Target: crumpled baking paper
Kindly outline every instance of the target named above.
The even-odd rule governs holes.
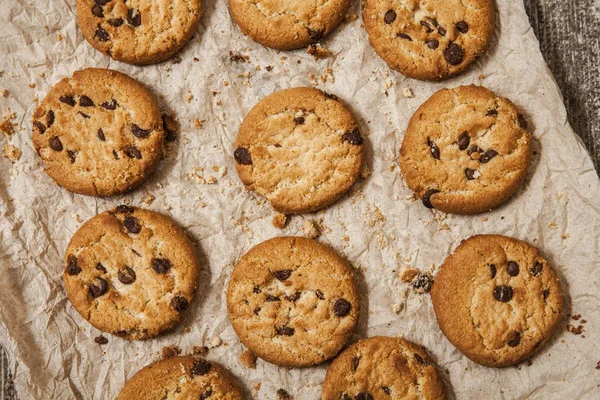
[[[0,147],[10,143],[24,153],[16,163],[0,158],[0,340],[10,353],[11,368],[20,399],[107,399],[116,397],[126,380],[142,367],[155,360],[164,346],[178,345],[185,354],[219,336],[224,344],[210,350],[207,357],[228,367],[249,396],[272,400],[280,387],[299,399],[319,399],[327,366],[290,370],[259,361],[256,370],[247,369],[238,358],[243,349],[227,320],[225,289],[235,261],[253,246],[276,235],[301,235],[304,219],[315,219],[321,227],[320,241],[331,245],[356,267],[361,294],[361,315],[354,339],[377,335],[401,335],[427,347],[439,367],[452,397],[460,399],[593,398],[600,397],[599,343],[600,305],[600,183],[589,156],[568,124],[559,91],[543,60],[521,1],[497,0],[499,15],[492,48],[467,73],[440,83],[418,82],[390,70],[368,44],[359,1],[350,10],[358,19],[349,18],[322,43],[333,55],[319,61],[302,51],[279,52],[262,47],[241,34],[230,18],[226,0],[205,0],[203,18],[195,36],[174,61],[140,68],[113,61],[93,49],[83,38],[76,24],[75,0],[3,0],[0,9],[0,92],[6,88],[8,97],[0,97],[0,113],[15,112],[16,133],[9,138],[1,134]],[[100,333],[81,318],[69,304],[62,284],[62,256],[70,238],[84,221],[123,202],[171,215],[197,243],[202,263],[201,282],[196,299],[176,329],[153,340],[133,342],[110,336],[108,345],[100,346],[92,340]],[[558,272],[566,294],[566,312],[579,320],[565,316],[555,337],[528,363],[504,369],[489,369],[473,363],[452,347],[439,330],[428,295],[417,294],[397,277],[401,266],[434,272],[461,240],[477,233],[497,233],[519,238],[539,247]],[[165,112],[174,115],[181,125],[180,134],[155,174],[135,192],[112,198],[84,197],[59,188],[44,172],[30,140],[30,116],[39,101],[57,81],[81,68],[94,66],[118,69],[146,84],[157,95]],[[428,210],[415,200],[400,176],[397,159],[405,127],[416,108],[438,89],[472,83],[486,86],[516,103],[524,112],[535,138],[535,154],[523,188],[506,204],[492,212],[474,216],[451,216]],[[317,214],[294,217],[282,232],[271,225],[273,213],[266,202],[245,191],[235,172],[232,146],[242,119],[254,104],[273,91],[301,85],[315,86],[337,95],[351,107],[360,123],[368,155],[363,178],[338,202]],[[247,56],[246,63],[229,54]]]

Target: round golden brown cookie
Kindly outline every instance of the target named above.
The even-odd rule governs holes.
[[[357,342],[346,349],[330,364],[324,383],[322,400],[378,400],[401,399],[420,399],[429,400],[445,398],[445,388],[436,368],[432,363],[425,349],[402,338],[382,337],[373,337]]]
[[[299,237],[280,237],[263,242],[252,249],[239,260],[231,276],[227,294],[227,302],[229,318],[236,333],[244,345],[253,353],[271,363],[288,367],[310,366],[321,363],[335,356],[347,342],[356,324],[359,311],[359,296],[351,266],[330,248],[313,240]]]
[[[61,186],[73,192],[89,195],[110,195],[125,192],[141,184],[154,170],[163,153],[164,133],[160,109],[152,94],[136,81],[120,72],[104,69],[84,69],[74,73],[72,78],[65,78],[55,85],[33,114],[33,145],[46,166],[46,173]]]
[[[188,356],[177,356],[153,363],[138,371],[125,385],[116,400],[187,400],[191,399],[210,400],[240,400],[244,398],[240,390],[231,376],[225,369],[212,362]]]
[[[400,151],[400,166],[406,182],[427,207],[450,213],[463,214],[473,214],[491,210],[505,201],[517,191],[526,175],[531,156],[532,137],[527,131],[526,120],[513,103],[480,86],[464,86],[451,89],[442,89],[429,98],[416,112],[410,120]]]
[[[371,45],[390,67],[411,78],[426,80],[441,80],[457,74],[464,70],[487,50],[493,34],[495,22],[495,12],[493,0],[409,0],[405,1],[391,0],[365,0],[364,21]]]
[[[234,157],[238,174],[246,187],[267,199],[275,210],[287,214],[307,213],[326,207],[344,194],[358,177],[363,160],[364,146],[357,122],[351,112],[337,97],[312,88],[300,87],[276,92],[259,102],[248,114],[241,125],[235,145]]]
[[[351,0],[229,0],[231,14],[241,31],[255,41],[265,46],[282,50],[288,50],[300,48],[320,41],[332,31],[343,19],[351,4]]]
[[[72,304],[81,316],[98,329],[124,338],[137,340],[153,337],[176,325],[188,307],[196,291],[199,269],[195,248],[182,229],[171,219],[155,212],[123,205],[98,215],[88,221],[75,233],[66,250],[64,280],[67,294]]]
[[[463,241],[453,254],[446,259],[434,281],[431,296],[435,312],[441,329],[451,343],[470,359],[485,366],[502,367],[515,364],[531,356],[550,338],[558,324],[562,313],[563,295],[559,279],[538,249],[522,241],[499,235],[478,235]]]
[[[157,63],[170,57],[182,48],[195,32],[202,13],[201,0],[77,0],[77,14],[80,27],[85,38],[93,47],[116,60],[139,65]]]

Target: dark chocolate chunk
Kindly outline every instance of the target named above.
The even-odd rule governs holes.
[[[324,93],[326,97],[335,101],[339,101],[339,99],[336,95],[326,92],[324,92]]]
[[[113,158],[114,156],[115,160],[119,160],[120,158],[116,150],[113,150],[112,152],[113,154]]]
[[[424,21],[420,21],[420,25],[426,28],[427,33],[429,33],[433,32],[433,30],[429,23],[423,20]]]
[[[414,353],[414,357],[418,364],[424,365],[428,364],[418,353]]]
[[[189,303],[187,299],[181,296],[176,296],[172,298],[171,304],[172,308],[176,311],[180,313],[186,311],[189,305]]]
[[[308,29],[308,33],[310,37],[313,41],[317,42],[323,39],[324,37],[324,30],[313,30],[309,28]]]
[[[114,110],[117,108],[118,104],[116,100],[114,99],[113,98],[110,102],[106,102],[102,103],[102,107],[108,110]]]
[[[438,33],[442,36],[445,36],[447,32],[443,27],[439,27],[438,29]]]
[[[49,144],[52,149],[59,152],[63,150],[63,146],[61,141],[60,138],[56,137],[53,137],[49,139]]]
[[[106,139],[103,131],[102,128],[99,128],[97,132],[97,137],[98,137],[100,141],[105,141]]]
[[[355,128],[351,131],[345,132],[341,137],[342,141],[350,143],[350,144],[358,146],[363,144],[363,139],[359,132],[358,128]]]
[[[373,396],[369,393],[365,392],[360,392],[355,396],[355,400],[374,400]]]
[[[513,296],[513,291],[512,287],[506,285],[502,285],[496,287],[493,292],[493,295],[496,300],[502,302],[507,302],[511,300]]]
[[[67,274],[72,276],[77,275],[81,272],[81,269],[78,263],[77,257],[73,255],[69,255],[67,259],[67,265],[66,270]]]
[[[430,148],[430,152],[431,154],[434,158],[439,160],[440,158],[440,151],[438,147],[433,141],[428,138],[427,141],[427,143]]]
[[[458,146],[459,146],[459,150],[466,150],[470,143],[470,134],[469,136],[468,132],[464,131],[460,136],[457,142]]]
[[[275,295],[268,294],[265,299],[266,302],[273,302],[280,301],[280,298],[277,296],[273,296]]]
[[[474,180],[475,178],[474,173],[475,175],[475,170],[468,168],[466,168],[465,171],[465,175],[468,181],[469,180]]]
[[[165,114],[163,114],[162,117],[163,125],[163,129],[165,133],[165,139],[167,142],[171,142],[177,139],[177,132],[174,130],[170,129],[169,125],[166,118],[170,118]]]
[[[93,15],[99,18],[103,18],[104,16],[103,9],[100,5],[96,4],[91,9]]]
[[[303,116],[299,116],[294,118],[294,123],[297,125],[303,124],[305,122],[305,118]]]
[[[253,311],[255,315],[259,315],[259,313],[261,310],[261,308],[260,307],[256,307]]]
[[[355,356],[353,359],[353,370],[356,372],[360,362],[360,358],[359,356]]]
[[[506,343],[511,347],[515,347],[519,345],[521,340],[521,336],[519,332],[514,332],[511,339]]]
[[[315,293],[316,297],[321,300],[325,300],[325,297],[322,291],[318,290],[316,290]]]
[[[438,48],[439,46],[439,41],[435,39],[427,39],[425,43],[430,49],[434,49],[434,50]]]
[[[33,122],[34,128],[35,126],[38,130],[40,134],[44,134],[46,130],[46,126],[42,123],[36,120],[36,121]]]
[[[543,300],[546,301],[546,300],[549,295],[550,291],[549,289],[545,289],[544,291],[543,289],[542,296],[543,296]]]
[[[431,275],[427,273],[419,273],[417,277],[413,280],[412,285],[413,287],[417,292],[426,293],[430,291],[433,283],[433,279]]]
[[[460,21],[456,23],[456,27],[458,31],[464,34],[468,32],[469,28],[469,27],[466,21]]]
[[[100,345],[103,345],[108,344],[108,339],[102,335],[100,335],[94,338],[94,342]]]
[[[394,22],[396,20],[397,16],[396,12],[393,10],[391,9],[387,11],[384,16],[384,21],[386,24],[390,24]]]
[[[71,106],[75,106],[76,103],[73,96],[69,96],[66,95],[59,97],[59,101],[66,104]]]
[[[410,41],[412,41],[412,38],[408,35],[403,33],[399,33],[398,32],[397,37]]]
[[[536,277],[540,276],[543,270],[543,265],[541,262],[537,261],[536,261],[534,265],[531,269],[530,272],[532,276]]]
[[[127,216],[124,221],[124,225],[129,232],[138,234],[141,230],[141,225],[140,223],[135,217],[131,216]]]
[[[135,137],[140,138],[147,138],[151,131],[151,129],[143,129],[137,125],[132,123],[131,127],[131,131]]]
[[[494,150],[488,150],[480,157],[479,161],[482,163],[486,163],[488,162],[495,157],[498,153]]]
[[[423,196],[422,201],[424,206],[431,209],[435,207],[431,204],[431,196],[437,193],[440,193],[440,190],[434,189],[428,189]]]
[[[528,125],[528,124],[525,118],[522,114],[518,114],[518,122],[519,126],[523,129],[527,129]]]
[[[132,159],[142,159],[142,155],[140,151],[137,147],[133,146],[130,145],[123,148],[123,150],[128,157]]]
[[[352,399],[348,394],[344,393],[343,393],[341,397],[341,400],[352,400]]]
[[[75,163],[76,159],[76,152],[69,150],[67,150],[67,154],[71,162],[71,163]]]
[[[53,124],[55,120],[55,115],[53,111],[51,110],[49,110],[46,115],[46,123],[48,128],[50,128]]]
[[[97,263],[95,267],[95,269],[104,272],[102,273],[107,273],[107,271],[105,267],[100,263]]]
[[[390,388],[388,387],[384,387],[386,386],[382,387],[382,389],[387,395],[391,396],[392,392]]]
[[[293,336],[295,332],[295,331],[293,328],[289,327],[275,327],[276,334],[282,336]]]
[[[491,116],[495,117],[498,116],[498,112],[497,109],[491,109],[487,111],[486,116]]]
[[[115,210],[117,213],[130,214],[134,212],[135,210],[135,208],[130,206],[124,205],[120,205],[116,207]]]
[[[289,394],[288,392],[283,389],[278,389],[276,395],[276,400],[292,400],[292,398]]]
[[[109,25],[113,26],[114,27],[118,27],[122,25],[124,21],[122,18],[112,18],[107,21]]]
[[[496,275],[497,269],[496,271],[496,266],[493,264],[491,264],[489,265],[491,277],[493,279]]]
[[[478,159],[480,156],[481,158],[481,153],[483,153],[483,149],[482,149],[476,145],[472,145],[474,146],[471,146],[467,152],[467,153],[471,159]],[[475,157],[473,156],[475,153]]]
[[[462,48],[452,41],[448,46],[444,52],[444,56],[447,62],[452,65],[458,65],[463,62],[464,56],[464,52]]]
[[[253,291],[253,293],[258,294],[262,293],[262,291],[258,286],[254,286]]]
[[[349,314],[351,309],[351,303],[346,300],[342,298],[341,298],[337,300],[336,300],[333,307],[334,314],[339,317],[343,317]]]
[[[240,147],[235,150],[234,154],[234,158],[238,164],[247,165],[252,165],[252,161],[251,156],[248,150],[249,149],[243,148],[245,147]]]
[[[208,398],[213,394],[213,390],[209,388],[209,389],[205,391],[205,392],[200,395],[200,400],[204,400]]]
[[[159,274],[164,274],[172,267],[172,263],[168,259],[162,258],[154,258],[152,261],[152,267],[155,272]]]
[[[136,281],[136,275],[134,270],[127,266],[118,271],[118,278],[121,283],[126,284],[130,284]]]
[[[84,113],[81,111],[79,111],[78,114],[81,115],[84,119],[88,119],[91,117],[88,114]]]
[[[290,270],[281,270],[273,272],[273,274],[278,280],[283,281],[287,280],[291,275],[292,271]]]
[[[285,295],[286,300],[293,302],[297,301],[300,297],[301,296],[301,292],[299,291],[296,292],[290,295]]]
[[[109,3],[112,0],[95,0],[95,3],[98,5],[103,6]]]
[[[194,362],[192,367],[190,371],[191,376],[198,376],[196,375],[202,376],[208,374],[212,367],[212,364],[205,360],[201,359],[199,360],[194,360]]]
[[[96,277],[93,282],[88,285],[89,292],[92,296],[92,297],[96,298],[106,293],[108,289],[108,285],[107,281],[102,278],[98,277]]]
[[[130,24],[135,27],[136,27],[140,26],[142,22],[141,19],[141,15],[138,10],[133,9],[129,9],[127,13],[127,19],[129,23]]]
[[[510,276],[514,277],[518,275],[519,273],[519,266],[516,262],[512,261],[509,261],[507,264],[507,271]]]
[[[104,42],[109,40],[109,36],[107,32],[98,24],[97,29],[96,27],[95,35],[94,35],[97,40],[101,42]]]

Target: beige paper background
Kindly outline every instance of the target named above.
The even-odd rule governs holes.
[[[267,205],[244,190],[236,175],[232,155],[236,132],[244,116],[257,101],[278,89],[311,84],[313,73],[318,87],[339,96],[353,108],[365,137],[370,173],[336,204],[310,217],[322,218],[325,228],[319,240],[334,247],[358,268],[363,308],[355,339],[375,335],[402,335],[427,347],[442,371],[452,395],[459,399],[502,398],[599,398],[600,374],[597,370],[600,315],[600,184],[588,155],[567,123],[560,95],[542,58],[521,1],[497,0],[499,16],[494,42],[488,54],[464,75],[441,83],[421,83],[391,71],[369,46],[358,1],[350,10],[360,18],[340,26],[323,44],[335,55],[319,62],[301,51],[279,53],[259,46],[243,36],[231,20],[225,0],[207,0],[201,24],[193,40],[179,54],[183,62],[137,67],[113,61],[92,49],[77,29],[74,0],[3,0],[0,9],[0,89],[6,88],[11,95],[0,99],[0,112],[15,111],[20,128],[12,138],[0,137],[0,147],[9,142],[24,151],[16,165],[0,158],[0,340],[8,350],[20,399],[114,399],[127,378],[156,358],[164,345],[179,345],[185,353],[217,334],[227,344],[211,350],[207,357],[228,366],[244,388],[259,399],[274,399],[276,390],[283,387],[299,399],[318,399],[327,365],[314,368],[287,370],[259,361],[256,371],[244,368],[238,357],[243,348],[227,321],[224,290],[235,261],[253,245],[280,234],[300,235],[304,217],[295,217],[283,232],[271,226],[272,212]],[[417,295],[396,276],[401,265],[435,271],[460,240],[477,233],[503,233],[537,245],[559,273],[567,295],[567,311],[587,319],[583,336],[566,332],[566,318],[552,341],[527,365],[502,369],[488,369],[470,362],[450,345],[438,328],[428,295]],[[132,343],[109,336],[109,345],[99,347],[92,339],[99,334],[73,310],[66,298],[62,283],[62,255],[70,238],[86,219],[123,202],[141,206],[148,192],[157,198],[149,208],[173,216],[198,243],[203,267],[199,294],[181,324],[173,331],[154,340]],[[30,143],[30,118],[37,97],[42,98],[56,82],[78,69],[92,66],[118,69],[148,85],[159,98],[165,111],[176,114],[181,126],[180,137],[154,175],[138,190],[116,198],[93,198],[72,194],[58,187],[45,173]],[[467,217],[437,215],[411,200],[411,194],[399,175],[396,159],[407,122],[416,108],[438,89],[472,83],[481,84],[512,100],[524,110],[534,135],[536,152],[524,187],[510,202],[489,214]],[[230,63],[228,51],[249,56],[249,63]],[[415,92],[415,98],[403,98],[402,91],[408,87]],[[404,304],[404,309],[398,316],[391,311],[394,304]],[[203,184],[198,174],[206,180],[214,176],[217,184]],[[202,129],[195,127],[194,119],[206,120]],[[258,394],[252,388],[261,381]]]

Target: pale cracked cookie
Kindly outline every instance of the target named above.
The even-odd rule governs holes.
[[[280,366],[291,367],[309,366],[321,363],[335,356],[347,342],[356,324],[359,312],[359,295],[354,279],[354,274],[350,266],[330,248],[313,240],[299,237],[280,237],[263,242],[252,249],[239,260],[233,272],[228,286],[227,299],[228,315],[235,332],[242,342],[250,351],[267,361]]]
[[[199,358],[188,356],[178,356],[155,362],[138,371],[125,385],[116,400],[187,400],[191,399],[208,400],[242,400],[244,397],[231,375],[223,368],[212,362]]]
[[[425,349],[402,338],[382,337],[372,337],[358,342],[345,349],[330,365],[324,382],[322,400],[378,400],[405,399],[440,400],[445,398],[445,386]]]
[[[126,75],[113,70],[89,68],[75,72],[72,77],[64,79],[57,83],[34,112],[32,121],[33,129],[32,137],[34,146],[45,165],[47,174],[61,186],[73,192],[88,195],[111,195],[125,192],[141,184],[155,169],[163,153],[165,134],[159,106],[152,94],[139,83]]]
[[[488,211],[503,203],[518,190],[526,175],[531,156],[532,138],[527,131],[527,122],[514,104],[505,98],[499,97],[486,88],[478,86],[463,86],[452,89],[443,89],[431,96],[412,116],[405,134],[400,153],[400,167],[407,184],[427,207],[450,213],[463,214],[473,214]]]
[[[195,248],[182,229],[170,218],[152,211],[122,205],[113,210],[104,212],[89,220],[75,233],[66,250],[64,277],[66,291],[70,301],[79,314],[96,328],[123,338],[136,340],[150,338],[176,325],[188,307],[196,291],[199,269]]]
[[[464,70],[487,50],[494,31],[495,17],[494,0],[365,0],[364,21],[371,45],[390,67],[411,78],[426,80],[441,80],[457,74]]]
[[[483,365],[493,367],[503,367],[515,364],[533,355],[552,335],[560,320],[563,306],[563,294],[558,277],[538,249],[522,241],[499,235],[478,235],[463,241],[453,254],[446,259],[434,281],[431,296],[434,308],[441,330],[453,345],[471,360]]]
[[[266,198],[275,210],[285,214],[297,214],[311,212],[326,207],[344,194],[358,177],[363,160],[364,146],[357,122],[351,112],[337,97],[312,88],[300,87],[276,92],[259,102],[248,114],[240,127],[235,146],[234,156],[238,175],[247,188]]]
[[[139,65],[157,63],[170,57],[182,48],[195,32],[202,13],[201,0],[77,0],[77,14],[80,27],[85,38],[94,48],[116,60]]]
[[[229,0],[231,15],[243,33],[247,35],[253,40],[265,46],[282,50],[288,50],[300,48],[320,41],[332,31],[343,19],[351,4],[351,0]]]

